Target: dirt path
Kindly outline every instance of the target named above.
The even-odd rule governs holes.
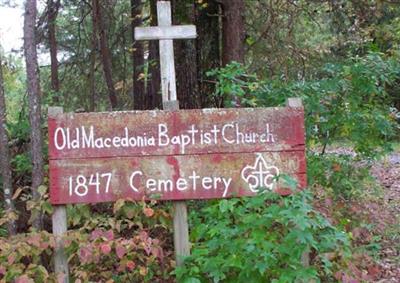
[[[393,224],[391,227],[387,227],[387,232],[382,239],[381,259],[379,263],[381,267],[381,279],[376,282],[400,282],[400,152],[397,152],[390,155],[381,162],[373,166],[371,173],[378,181],[384,189],[384,202],[385,208],[393,218]]]

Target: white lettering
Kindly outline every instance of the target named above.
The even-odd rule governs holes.
[[[222,180],[225,186],[224,188],[223,197],[226,197],[227,195],[228,189],[232,181],[232,178],[227,179],[223,178],[222,179]]]
[[[111,146],[111,139],[110,138],[106,138],[105,140],[104,138],[104,145],[106,148],[110,148]]]
[[[177,190],[182,191],[183,191],[187,189],[188,189],[188,185],[186,179],[183,178],[179,178],[176,182],[176,184]]]
[[[121,139],[120,137],[114,137],[112,141],[113,142],[113,146],[117,148],[118,148],[122,145],[120,145]]]
[[[88,147],[88,148],[92,147],[93,149],[94,145],[94,127],[90,125],[89,136],[87,136],[86,131],[84,126],[81,127],[82,135],[82,148]]]
[[[66,138],[65,134],[64,129],[59,127],[59,128],[56,129],[54,136],[54,143],[57,150],[63,150],[65,148],[66,144]],[[58,134],[61,133],[61,139],[62,143],[60,146],[59,142],[59,138]]]
[[[204,189],[208,190],[212,188],[212,185],[213,181],[211,177],[204,177],[202,180],[202,185]]]
[[[235,141],[232,139],[228,139],[226,136],[226,132],[224,132],[228,129],[226,128],[232,128],[233,130],[234,126],[233,124],[227,124],[223,126],[222,131],[222,137],[224,141],[230,144],[233,144]]]
[[[159,124],[158,138],[158,142],[159,146],[166,146],[168,145],[170,140],[168,134],[167,136],[168,130],[168,129],[166,125],[164,124]],[[165,142],[164,140],[165,138]]]
[[[137,188],[134,185],[134,179],[136,176],[137,175],[141,176],[144,174],[140,171],[135,171],[131,174],[130,179],[130,185],[131,189],[138,193],[139,192]]]

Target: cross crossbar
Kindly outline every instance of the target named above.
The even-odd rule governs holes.
[[[157,10],[158,26],[146,27],[135,27],[135,40],[159,40],[160,48],[159,47],[160,59],[161,82],[162,98],[163,102],[170,101],[177,101],[176,87],[175,68],[174,60],[173,39],[192,39],[197,37],[196,28],[194,25],[186,25],[176,26],[172,25],[171,6],[170,1],[157,1]]]
[[[191,39],[196,38],[196,27],[193,25],[182,25],[178,26],[169,26],[147,27],[135,27],[135,40],[152,40],[175,39]]]

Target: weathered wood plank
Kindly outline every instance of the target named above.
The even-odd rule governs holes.
[[[92,203],[110,201],[114,201],[120,198],[130,198],[135,200],[150,199],[174,200],[223,198],[247,195],[254,195],[258,187],[268,187],[273,190],[281,189],[280,193],[287,194],[282,179],[277,185],[274,177],[278,174],[286,174],[292,176],[298,180],[300,189],[306,186],[305,175],[305,162],[304,151],[286,152],[244,153],[177,156],[160,156],[125,158],[107,158],[56,160],[50,160],[50,195],[52,204],[73,203]]]
[[[189,232],[187,212],[187,206],[185,201],[174,201],[173,205],[174,205],[173,217],[174,239],[174,245],[176,262],[177,266],[181,266],[183,264],[185,257],[189,256],[190,254]]]
[[[215,109],[168,111],[145,111],[125,112],[61,114],[49,119],[49,159],[91,158],[123,156],[184,155],[196,154],[219,153],[278,151],[297,150],[304,150],[304,114],[302,108],[290,108],[229,109]]]
[[[176,79],[175,72],[174,55],[173,42],[171,38],[166,40],[160,40],[159,45],[160,63],[161,79],[162,101],[177,101],[176,86]],[[171,6],[169,1],[157,1],[157,13],[158,25],[164,27],[171,26],[172,22],[171,10]]]
[[[193,39],[197,37],[196,28],[194,25],[181,25],[177,26],[166,26],[144,27],[135,27],[135,40],[152,40],[185,39]]]

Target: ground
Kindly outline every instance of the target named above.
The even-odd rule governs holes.
[[[379,282],[400,282],[400,203],[400,150],[391,154],[382,161],[375,164],[372,168],[372,174],[382,186],[384,190],[384,207],[393,219],[393,227],[387,227],[385,234],[382,239],[381,259],[379,262],[381,269],[381,274]]]
[[[370,199],[370,201],[363,200],[352,202],[350,209],[355,219],[360,215],[366,215],[375,228],[371,234],[363,227],[356,228],[351,231],[352,233],[355,245],[366,245],[373,242],[373,236],[379,240],[375,241],[380,245],[379,253],[376,257],[378,265],[372,264],[373,260],[369,257],[360,260],[355,254],[356,265],[363,266],[368,274],[373,280],[369,279],[368,282],[391,283],[400,283],[400,147],[397,146],[395,150],[390,154],[378,161],[373,162],[370,173],[376,180],[380,186],[381,190],[377,195],[365,199]],[[336,155],[346,155],[356,157],[356,153],[349,146],[332,146],[327,149],[326,153]],[[366,166],[366,161],[356,162],[356,166]],[[373,195],[374,187],[367,194]],[[353,272],[359,272],[359,269]]]

